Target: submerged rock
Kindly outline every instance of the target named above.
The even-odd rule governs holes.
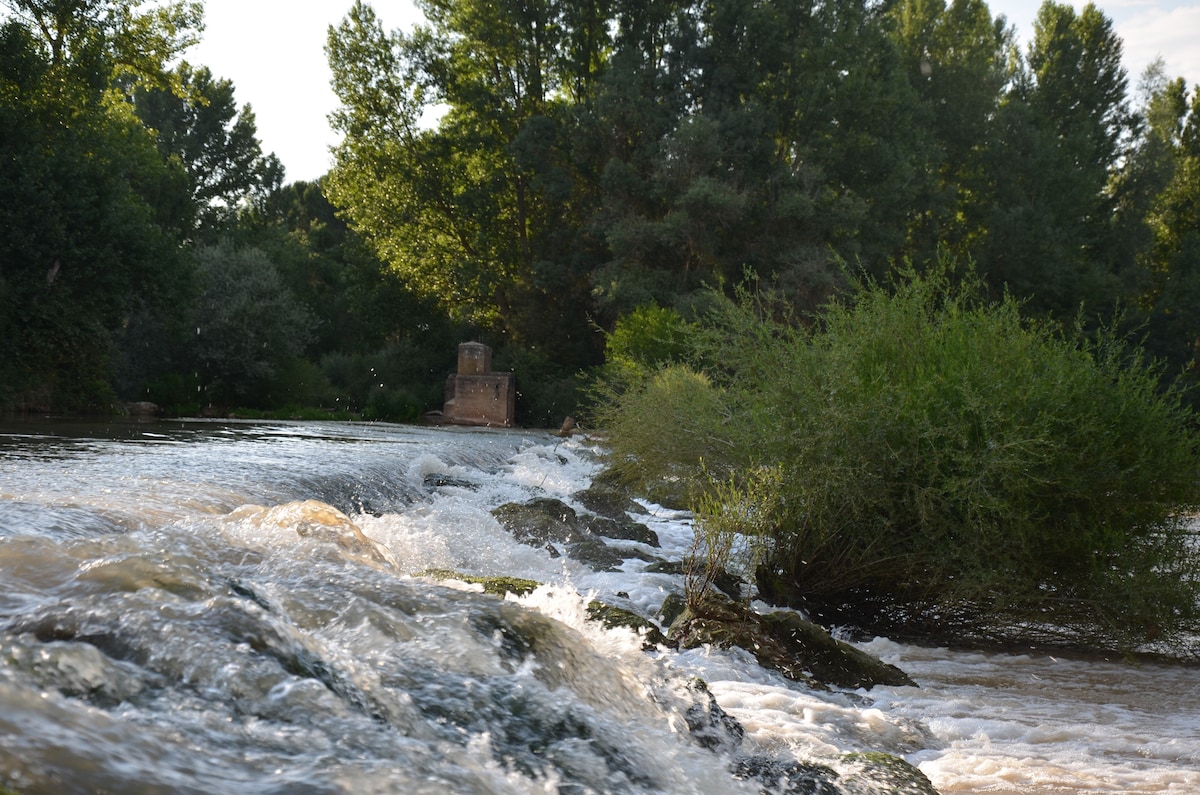
[[[292,530],[299,537],[333,545],[347,558],[379,566],[398,569],[398,564],[386,547],[368,538],[348,516],[332,506],[316,500],[306,500],[269,507],[245,504],[224,517],[226,522],[244,524],[261,530],[272,529]]]
[[[630,514],[644,514],[645,510],[630,495],[627,491],[611,483],[594,482],[588,488],[575,492],[571,496],[587,509],[600,516],[619,521],[628,521]]]
[[[635,541],[656,548],[661,546],[658,536],[643,523],[628,521],[618,521],[602,516],[581,518],[592,534],[612,539]]]
[[[467,479],[444,473],[432,473],[426,475],[423,479],[423,486],[428,491],[434,491],[438,489],[449,487],[477,491],[480,485]]]
[[[608,628],[623,627],[633,630],[643,638],[643,649],[652,650],[660,646],[669,646],[673,645],[660,629],[651,621],[630,610],[594,600],[588,604],[587,613],[589,619],[599,622]]]
[[[649,650],[662,645],[672,645],[654,622],[630,610],[595,600],[591,600],[587,607],[588,618],[610,628],[622,627],[633,630],[643,638],[643,647]],[[481,586],[484,592],[503,597],[510,593],[516,596],[527,595],[540,586],[540,582],[514,577],[472,575],[445,569],[431,569],[421,573],[422,576],[437,580],[456,580]]]
[[[731,752],[737,749],[744,740],[745,730],[739,721],[721,708],[703,680],[695,678],[688,684],[688,690],[695,700],[694,704],[686,710],[685,719],[692,737],[700,746],[712,750]]]
[[[744,605],[711,592],[698,604],[691,604],[675,618],[668,629],[668,638],[686,649],[708,644],[723,648],[737,646],[753,654],[760,665],[776,670],[788,678],[816,687],[829,685],[848,688],[870,688],[876,685],[915,686],[915,682],[903,671],[833,637],[823,628],[790,611],[758,615]]]
[[[506,503],[492,510],[492,515],[520,542],[538,548],[545,549],[555,558],[564,552],[572,558],[599,571],[614,571],[628,559],[656,560],[652,556],[637,550],[615,548],[606,543],[605,538],[639,541],[654,546],[658,545],[657,536],[643,526],[628,522],[623,524],[603,517],[593,516],[581,516],[571,507],[560,500],[549,498],[537,498],[524,503]]]
[[[565,544],[581,540],[586,532],[581,527],[575,510],[560,500],[549,498],[537,498],[525,503],[506,503],[492,510],[492,515],[520,542],[537,547],[543,547],[550,543]]]
[[[828,766],[796,761],[785,761],[766,756],[757,755],[739,758],[731,769],[735,778],[741,780],[755,779],[764,786],[763,794],[775,795],[842,795],[844,791],[835,784],[839,779],[838,773]]]
[[[931,781],[916,767],[902,758],[890,754],[878,752],[857,752],[846,754],[842,758],[843,766],[841,783],[844,791],[854,795],[884,792],[896,795],[940,795]]]

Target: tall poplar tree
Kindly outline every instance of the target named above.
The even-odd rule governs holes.
[[[138,116],[153,132],[160,151],[166,159],[176,158],[186,171],[200,227],[211,232],[227,227],[246,204],[262,201],[283,184],[283,166],[274,154],[264,155],[257,134],[254,114],[249,104],[238,108],[234,98],[234,86],[230,80],[215,78],[207,67],[195,67],[185,62],[176,67],[169,76],[175,87],[139,87],[134,96],[135,109]]]
[[[1154,157],[1166,184],[1154,197],[1145,219],[1153,240],[1142,261],[1148,276],[1142,305],[1149,311],[1149,344],[1153,351],[1171,363],[1173,371],[1184,370],[1192,384],[1200,383],[1200,86],[1193,86],[1190,95],[1180,77],[1161,86],[1150,99],[1148,131],[1138,155]]]
[[[980,266],[994,284],[1007,286],[1015,295],[1029,299],[1030,310],[1064,317],[1074,313],[1082,301],[1095,311],[1107,311],[1121,295],[1120,270],[1130,264],[1112,261],[1109,246],[1117,199],[1109,189],[1133,125],[1127,101],[1127,76],[1121,64],[1122,45],[1109,20],[1091,3],[1078,13],[1072,7],[1047,0],[1039,11],[1024,68],[1002,102],[984,162],[991,184],[985,200],[991,207],[986,222],[986,238],[977,249]]]
[[[576,237],[581,224],[573,211],[577,182],[573,174],[572,107],[590,96],[588,86],[607,49],[603,9],[590,2],[439,2],[421,3],[429,23],[410,34],[386,33],[371,7],[359,1],[330,36],[327,49],[341,106],[332,121],[344,135],[328,185],[329,195],[374,244],[384,260],[423,293],[436,298],[456,316],[528,346],[540,346],[578,361],[599,350],[579,305],[587,302],[587,242]],[[422,114],[435,107],[443,114],[433,128],[420,125]]]

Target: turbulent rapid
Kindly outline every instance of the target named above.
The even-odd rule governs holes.
[[[692,551],[689,516],[647,503],[637,517],[659,540],[611,540],[625,562],[598,569],[559,550],[519,542],[491,513],[502,504],[552,496],[585,512],[575,497],[601,468],[587,439],[561,440],[544,433],[352,424],[165,422],[97,425],[30,423],[0,428],[0,784],[18,793],[564,793],[854,793],[895,791],[860,760],[887,753],[915,764],[941,792],[1021,793],[1200,792],[1200,672],[1189,668],[924,649],[877,639],[862,648],[906,670],[921,686],[815,690],[762,668],[744,650],[650,648],[633,629],[607,628],[588,616],[593,599],[651,618],[683,581],[653,560],[680,561]],[[530,579],[544,584],[525,596],[500,598],[464,581],[430,576],[433,571]]]

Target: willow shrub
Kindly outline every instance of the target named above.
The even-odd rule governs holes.
[[[778,318],[758,300],[723,301],[691,339],[691,364],[666,367],[603,409],[614,469],[635,485],[671,484],[688,499],[707,534],[737,533],[749,536],[790,591],[802,598],[838,600],[856,594],[974,623],[973,630],[1011,635],[1063,633],[1096,645],[1175,637],[1196,626],[1200,565],[1189,518],[1197,508],[1198,441],[1191,414],[1174,393],[1159,391],[1159,375],[1134,349],[1109,335],[1092,342],[1022,318],[1017,302],[983,303],[972,285],[955,287],[944,270],[923,277],[907,271],[889,285],[862,284],[851,300],[830,305],[811,330]]]

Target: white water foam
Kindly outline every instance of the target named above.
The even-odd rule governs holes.
[[[703,677],[720,706],[739,720],[756,748],[832,764],[846,751],[887,751],[916,763],[942,792],[1039,793],[1200,792],[1200,672],[1190,668],[1130,665],[1120,662],[1071,661],[1048,656],[988,655],[907,646],[880,639],[861,648],[904,669],[920,683],[920,688],[876,688],[872,691],[813,693],[759,667],[749,652],[706,648],[662,655],[663,664],[680,677]],[[413,567],[447,567],[480,574],[515,574],[552,583],[520,601],[582,632],[605,653],[629,659],[645,656],[630,630],[607,630],[587,619],[584,604],[592,597],[616,600],[652,616],[668,593],[682,589],[680,576],[642,572],[646,564],[631,560],[618,572],[596,572],[514,542],[482,506],[537,495],[563,498],[585,485],[598,468],[586,445],[573,441],[524,451],[512,458],[502,484],[490,484],[478,493],[458,494],[449,488],[422,511],[399,520],[381,519],[377,528]],[[662,546],[654,553],[676,561],[692,553],[693,534],[689,514],[644,502],[647,514],[633,517],[657,532]]]
[[[653,709],[693,675],[703,678],[719,704],[746,728],[746,749],[832,764],[848,751],[890,751],[918,765],[943,793],[1200,793],[1200,672],[1193,668],[918,648],[877,639],[862,648],[907,671],[922,687],[878,687],[870,691],[813,692],[760,667],[746,651],[709,648],[646,653],[634,632],[587,620],[587,603],[595,597],[652,616],[667,595],[683,589],[679,575],[647,573],[640,559],[604,573],[515,541],[489,511],[502,503],[548,496],[569,502],[600,468],[593,449],[582,440],[531,442],[515,436],[397,430],[397,447],[407,445],[400,492],[415,501],[374,513],[348,511],[352,524],[391,553],[397,568],[351,584],[356,571],[318,542],[287,527],[236,522],[222,530],[217,514],[280,492],[279,503],[306,497],[272,479],[252,483],[241,499],[236,487],[259,465],[287,472],[311,458],[314,447],[258,446],[258,457],[211,481],[195,484],[187,446],[152,445],[166,465],[156,470],[123,450],[100,472],[88,470],[94,451],[71,463],[24,460],[0,472],[0,498],[13,500],[16,529],[6,543],[4,608],[13,617],[42,609],[53,627],[77,614],[118,637],[145,638],[161,670],[204,685],[180,689],[169,713],[127,704],[106,712],[69,695],[18,689],[15,663],[0,672],[0,727],[10,733],[12,770],[41,753],[79,755],[88,766],[100,767],[111,752],[170,777],[193,764],[211,781],[226,775],[213,764],[193,761],[189,737],[247,742],[239,774],[249,780],[268,762],[279,764],[276,792],[315,778],[349,792],[444,792],[556,793],[571,786],[562,770],[595,781],[604,765],[585,743],[564,738],[551,749],[559,766],[530,774],[500,760],[501,740],[484,730],[461,744],[420,737],[422,719],[402,697],[390,695],[385,678],[411,656],[423,665],[454,659],[460,672],[498,673],[499,657],[480,654],[477,633],[437,601],[410,614],[372,596],[373,591],[424,594],[428,568],[531,578],[546,585],[515,601],[572,631],[578,641],[554,653],[572,656],[571,670],[586,671],[570,688],[599,730],[631,734],[647,766],[661,765],[663,781],[688,782],[665,792],[757,793],[759,786],[729,779],[726,760],[681,740],[687,727],[661,724],[676,712]],[[104,501],[139,526],[158,524],[158,505],[166,506],[172,526],[59,543],[41,539],[40,524],[24,522],[34,505],[95,507]],[[119,694],[140,692],[142,680],[112,675],[88,645],[48,645],[26,635],[10,637],[11,659],[54,660],[54,677],[83,693],[99,679]],[[342,679],[284,676],[273,659],[239,645],[224,649],[215,623],[220,617],[309,649]],[[358,687],[414,736],[375,730],[369,719],[353,724],[383,749],[359,754],[356,738],[314,729],[306,714],[335,725],[347,707],[329,684]],[[689,515],[646,503],[647,514],[633,517],[658,533],[662,548],[614,540],[613,544],[679,561],[693,551]],[[535,689],[561,675],[527,660],[504,674],[515,686]],[[374,444],[371,463],[386,475],[391,430],[349,429]],[[479,467],[454,452],[460,438],[498,451]],[[242,700],[237,716],[201,699],[205,686]],[[122,783],[119,764],[95,782],[115,788]],[[445,624],[426,637],[408,628],[407,622]],[[312,754],[312,765],[286,766],[299,749]],[[308,589],[310,604],[294,605],[293,584]],[[57,608],[54,602],[77,586],[76,602]],[[153,487],[155,512],[140,507],[147,488]],[[188,644],[212,654],[203,664],[187,652]],[[314,443],[342,432],[329,427],[312,433]],[[357,472],[360,447],[340,472]],[[254,596],[226,592],[225,577]],[[128,463],[146,467],[129,480]],[[428,476],[446,476],[444,483],[429,487]],[[180,531],[203,540],[189,546]],[[282,439],[306,435],[286,428]],[[398,770],[397,758],[418,772]]]

